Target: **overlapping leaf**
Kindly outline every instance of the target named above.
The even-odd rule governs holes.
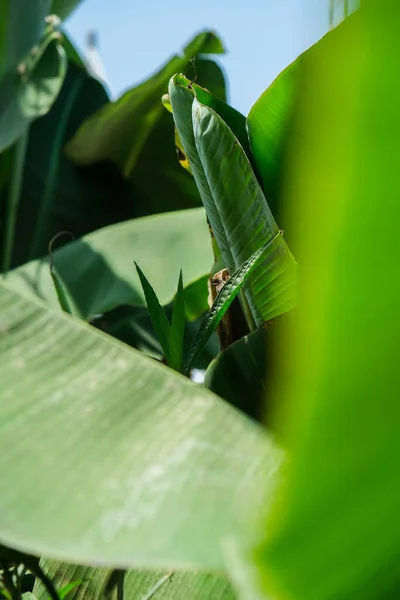
[[[255,175],[248,157],[232,131],[217,112],[199,100],[199,93],[194,97],[192,86],[181,76],[176,76],[170,81],[169,91],[175,122],[216,238],[228,271],[232,273],[279,231]],[[246,295],[250,306],[251,314],[247,316],[249,320],[253,319],[259,324],[292,309],[295,304],[295,262],[282,238],[265,255],[265,259],[255,271],[249,282]]]
[[[104,228],[66,245],[53,253],[54,267],[65,289],[68,301],[73,313],[85,319],[101,314],[122,305],[145,306],[144,296],[134,266],[134,261],[138,262],[156,287],[161,302],[164,306],[171,301],[175,293],[176,282],[180,269],[184,271],[186,285],[192,284],[207,274],[212,263],[212,254],[204,210],[201,208],[132,220]],[[26,264],[8,274],[8,279],[20,289],[32,293],[56,306],[58,302],[49,268],[49,257]],[[207,290],[205,285],[198,297],[190,295],[187,299],[187,310],[192,319],[207,308]]]
[[[400,18],[400,7],[397,3],[373,0],[364,4],[359,13],[341,25],[337,35],[325,38],[323,50],[310,59],[296,116],[296,130],[300,135],[292,138],[294,160],[287,201],[298,219],[298,197],[302,198],[302,229],[298,230],[303,290],[296,329],[288,338],[281,364],[295,364],[279,387],[277,401],[284,404],[286,433],[291,446],[292,461],[287,474],[287,487],[278,500],[273,517],[265,524],[264,539],[250,559],[257,562],[249,566],[251,576],[242,590],[244,598],[305,598],[309,600],[397,598],[400,590],[399,568],[400,532],[397,522],[400,493],[398,466],[400,422],[398,348],[400,338],[398,268],[398,238],[400,181],[397,160],[400,125],[398,114],[400,84],[394,79],[400,48],[397,25]],[[249,593],[249,581],[257,585]],[[385,215],[383,229],[379,215]]]
[[[50,13],[51,0],[30,0],[28,3],[24,0],[2,0],[0,7],[0,21],[1,25],[0,48],[0,82],[7,71],[14,74],[19,63],[23,58],[40,40],[44,31],[45,23],[44,18]]]
[[[73,159],[81,164],[89,164],[107,159],[116,163],[126,177],[129,177],[141,150],[145,142],[157,121],[164,113],[161,101],[161,96],[166,90],[170,77],[178,71],[186,70],[190,65],[190,59],[200,53],[224,52],[220,41],[212,32],[203,32],[197,36],[184,48],[181,56],[175,56],[159,71],[155,75],[139,86],[128,91],[116,102],[110,103],[90,119],[86,121],[68,145],[68,153]]]
[[[244,535],[245,531],[238,516],[245,512],[249,493],[267,485],[274,490],[274,474],[282,459],[281,453],[257,426],[206,390],[72,317],[49,310],[42,304],[19,295],[8,284],[0,282],[0,374],[2,385],[2,401],[0,405],[0,434],[3,450],[0,456],[0,542],[23,550],[57,558],[101,565],[164,568],[181,565],[211,569],[223,567],[223,541]]]
[[[55,31],[45,36],[33,53],[28,54],[20,65],[18,71],[10,71],[4,75],[0,83],[0,151],[5,149],[16,141],[24,132],[32,120],[45,114],[49,111],[61,88],[66,72],[66,56]]]

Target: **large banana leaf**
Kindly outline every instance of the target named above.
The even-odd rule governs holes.
[[[163,306],[171,301],[175,293],[180,270],[182,269],[186,287],[208,274],[212,261],[212,253],[205,213],[201,208],[130,220],[98,230],[80,239],[67,244],[53,253],[54,267],[63,284],[72,313],[86,320],[122,305],[146,306],[144,296],[134,265],[135,260],[154,285]],[[25,264],[9,273],[7,279],[21,290],[35,295],[58,307],[58,299],[49,268],[49,256]],[[207,284],[203,290],[196,289],[201,295],[201,300],[192,296],[188,296],[188,313],[196,317],[207,308]]]
[[[100,565],[162,568],[198,566],[207,569],[222,568],[225,544],[245,534],[242,519],[249,497],[267,485],[273,493],[276,471],[282,459],[281,452],[258,426],[206,390],[165,367],[68,315],[50,310],[41,303],[21,296],[8,283],[0,282],[0,369],[2,400],[0,404],[0,435],[3,450],[0,455],[0,542],[29,552],[66,560]]]
[[[246,154],[233,132],[215,110],[202,102],[187,80],[181,76],[176,76],[170,82],[169,91],[175,120],[185,152],[189,161],[219,247],[229,272],[232,273],[256,251],[279,232]],[[265,258],[250,278],[246,293],[253,317],[257,325],[292,309],[295,304],[295,263],[283,238],[279,236],[265,253]]]
[[[296,117],[298,136],[293,138],[293,165],[288,202],[297,219],[297,198],[302,198],[302,227],[298,234],[302,269],[302,294],[296,330],[287,341],[282,363],[293,362],[296,366],[278,391],[278,401],[285,403],[286,423],[292,458],[285,491],[278,500],[275,513],[265,525],[263,541],[252,556],[258,571],[251,570],[260,595],[248,593],[247,598],[330,600],[334,598],[373,600],[400,597],[400,529],[397,522],[400,503],[400,481],[398,476],[400,419],[398,350],[400,337],[398,264],[399,260],[400,184],[398,161],[400,83],[395,77],[400,49],[398,32],[400,5],[394,2],[373,0],[365,3],[353,20],[343,24],[340,42],[334,40],[309,62]]]
[[[236,596],[226,578],[218,574],[164,570],[152,571],[135,571],[131,570],[125,573],[123,581],[123,600],[141,600],[145,598],[150,599],[152,589],[157,600],[204,600],[210,598],[214,600],[234,600]],[[76,581],[83,582],[68,594],[68,600],[99,600],[110,576],[110,570],[105,568],[86,567],[67,564],[49,560],[42,560],[41,564],[44,571],[49,575],[56,585],[57,589],[61,589],[70,583]],[[34,591],[37,600],[47,600],[48,596],[43,585],[38,583]]]

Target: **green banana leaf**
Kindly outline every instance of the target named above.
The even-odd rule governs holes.
[[[266,380],[268,373],[267,359],[268,361],[267,345],[269,341],[269,334],[263,327],[237,341],[220,353],[216,357],[210,364],[206,372],[204,384],[208,389],[257,420],[261,420],[264,412],[264,401],[266,394]]]
[[[222,53],[223,49],[220,41],[213,33],[205,31],[196,36],[183,50],[182,55],[173,57],[166,65],[153,76],[142,84],[128,91],[118,100],[108,104],[98,113],[84,123],[68,145],[67,150],[70,157],[80,164],[90,164],[104,160],[110,160],[117,164],[126,178],[130,176],[142,148],[155,125],[164,112],[161,102],[161,96],[166,90],[170,78],[175,72],[190,69],[190,59],[196,55],[211,52]]]
[[[33,554],[40,554],[65,561],[119,567],[167,569],[171,567],[213,569],[223,569],[224,544],[246,534],[244,519],[249,496],[268,485],[272,496],[277,483],[276,474],[284,455],[262,429],[202,387],[65,313],[50,310],[42,303],[21,295],[3,280],[0,284],[0,362],[2,389],[0,409],[0,434],[3,450],[0,456],[0,542]]]
[[[132,216],[138,217],[156,213],[189,208],[201,205],[201,200],[193,178],[178,164],[173,120],[161,104],[161,94],[154,99],[157,103],[159,115],[153,127],[149,129],[147,139],[141,147],[134,166],[130,173],[128,183],[135,199]],[[196,58],[195,66],[190,66],[188,70],[205,86],[210,89],[221,98],[225,98],[225,80],[221,69],[214,61]],[[162,88],[162,92],[167,91],[168,80]],[[118,144],[118,136],[114,140]]]
[[[185,285],[190,286],[202,278],[201,289],[197,286],[193,294],[188,295],[187,313],[191,318],[196,317],[207,309],[207,285],[204,279],[212,263],[212,253],[205,213],[201,208],[135,219],[100,229],[53,252],[53,265],[66,293],[68,303],[76,316],[86,320],[122,305],[146,306],[143,292],[134,265],[134,261],[141,265],[152,282],[163,305],[168,304],[174,296],[180,268],[184,273]],[[9,273],[6,279],[23,292],[34,294],[57,308],[59,303],[49,267],[49,256],[25,264]],[[69,237],[65,236],[64,240],[69,241]]]
[[[202,165],[195,146],[193,127],[191,112],[193,100],[192,88],[199,94],[198,86],[194,87],[188,79],[181,75],[175,75],[169,84],[169,99],[180,141],[194,178],[209,219],[211,218],[214,235],[217,231],[218,243],[216,250],[217,255],[221,253],[227,267],[234,271],[234,262],[230,247],[226,240],[224,229],[217,209]],[[230,117],[232,123],[235,123],[235,128],[241,133],[243,128],[240,113],[236,113]],[[211,104],[213,96],[204,90],[203,100]],[[225,113],[229,112],[228,104]],[[217,105],[220,113],[221,106]]]
[[[67,146],[68,155],[78,164],[94,164],[104,160],[111,161],[120,169],[127,181],[134,199],[130,208],[130,217],[136,217],[199,206],[201,203],[196,186],[189,174],[179,166],[174,140],[174,128],[172,120],[163,107],[161,101],[162,94],[167,91],[168,81],[177,68],[187,71],[224,100],[226,95],[224,76],[219,66],[213,61],[197,57],[195,63],[191,62],[192,57],[201,52],[222,52],[223,48],[218,38],[213,34],[205,32],[194,38],[190,44],[185,48],[181,57],[175,56],[157,73],[142,84],[128,91],[118,101],[108,104],[85,121]]]
[[[19,63],[25,56],[40,40],[44,31],[45,23],[44,18],[50,13],[51,0],[31,0],[27,2],[24,0],[3,0],[0,4],[0,21],[1,25],[0,34],[0,83],[6,72],[10,73],[15,71]]]
[[[262,327],[237,341],[220,353],[209,363],[205,376],[204,385],[223,399],[265,425],[276,434],[282,435],[281,427],[276,418],[280,413],[280,406],[275,393],[276,381],[280,382],[285,380],[287,375],[279,361],[282,348],[286,343],[287,332],[292,326],[295,315],[287,314],[280,317],[266,327]]]
[[[231,274],[262,246],[276,235],[279,231],[245,152],[232,131],[218,114],[207,105],[201,103],[189,82],[178,74],[170,82],[169,91],[175,122],[186,154],[226,267]],[[246,288],[246,296],[252,313],[247,315],[248,320],[254,319],[256,326],[295,307],[295,280],[296,264],[283,238],[281,236],[266,252],[265,258],[252,275]]]
[[[28,54],[20,64],[17,72],[13,71],[6,72],[0,82],[0,152],[10,146],[25,132],[32,121],[48,112],[57,97],[62,85],[66,71],[66,55],[59,41],[60,34],[53,32],[46,34],[34,51]]]
[[[153,598],[149,594],[153,589],[156,600],[203,600],[207,598],[214,600],[235,600],[236,596],[227,579],[220,574],[164,570],[152,571],[138,571],[130,570],[125,573],[123,584],[123,600],[140,600]],[[103,589],[104,590],[111,573],[109,569],[71,565],[49,560],[41,560],[41,566],[46,573],[54,582],[58,590],[74,581],[84,581],[68,594],[68,600],[100,600]],[[38,600],[47,600],[48,596],[43,585],[39,583],[35,585],[34,594]]]
[[[296,111],[297,136],[293,138],[293,160],[287,202],[293,211],[293,219],[298,219],[298,198],[302,198],[302,224],[298,239],[302,269],[302,294],[296,329],[288,339],[280,363],[296,365],[276,390],[277,399],[283,406],[291,462],[286,474],[286,485],[269,520],[257,526],[264,536],[242,571],[244,589],[253,589],[244,598],[306,599],[310,600],[398,598],[400,593],[398,508],[400,504],[400,481],[398,475],[400,417],[398,349],[400,339],[398,265],[400,206],[400,184],[398,162],[400,83],[395,77],[400,47],[398,32],[400,4],[374,0],[364,3],[358,14],[343,23],[340,38],[325,38],[324,49],[310,60],[303,84],[303,94]]]
[[[103,165],[87,168],[77,168],[65,155],[63,148],[64,144],[73,134],[83,120],[107,101],[108,97],[101,84],[87,74],[85,70],[70,62],[64,84],[57,99],[48,114],[34,121],[30,128],[20,202],[17,218],[15,238],[17,242],[14,247],[12,265],[16,267],[34,258],[47,255],[50,239],[60,231],[68,230],[78,237],[97,229],[130,217],[129,208],[133,203],[130,191],[117,170],[110,165]],[[37,226],[32,227],[33,221]]]
[[[78,237],[110,224],[146,214],[194,206],[200,203],[196,187],[191,177],[178,165],[173,138],[173,125],[171,117],[163,111],[157,125],[151,132],[138,157],[137,164],[130,182],[125,181],[115,165],[107,161],[86,167],[77,166],[65,155],[64,146],[86,119],[107,103],[108,97],[101,84],[91,77],[86,70],[71,54],[71,48],[67,45],[66,49],[71,57],[65,82],[57,100],[48,114],[34,122],[30,129],[21,197],[17,220],[12,266],[16,267],[34,258],[46,255],[49,242],[54,235],[63,230],[68,230]],[[202,60],[197,67],[201,76],[217,88],[222,74],[214,62]],[[32,228],[32,221],[38,222],[38,227]]]
[[[75,8],[79,5],[82,0],[52,0],[51,5],[51,13],[57,15],[61,20],[65,20]]]

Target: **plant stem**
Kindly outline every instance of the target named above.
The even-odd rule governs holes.
[[[245,289],[244,291],[243,289],[239,291],[239,297],[244,316],[251,333],[257,329],[255,322],[249,303],[245,294]]]
[[[6,208],[4,234],[1,257],[1,272],[7,273],[11,265],[14,242],[16,221],[23,179],[23,175],[26,151],[29,134],[28,127],[18,140],[15,146],[10,186],[6,204]]]

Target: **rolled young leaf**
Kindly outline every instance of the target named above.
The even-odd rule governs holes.
[[[176,125],[215,236],[228,270],[231,275],[247,258],[275,235],[279,231],[246,154],[237,138],[218,113],[211,107],[200,102],[199,97],[211,104],[206,94],[197,93],[182,76],[177,75],[170,81],[169,93]],[[246,294],[255,321],[258,325],[295,307],[295,299],[296,264],[284,240],[280,238],[279,243],[265,256],[265,260],[250,279]],[[232,118],[233,123],[239,122]]]
[[[274,243],[283,232],[279,231],[273,238],[258,250],[246,261],[241,265],[224,285],[218,294],[210,310],[205,316],[189,351],[186,359],[184,372],[188,373],[194,361],[199,354],[212,333],[221,320],[238,293],[240,289],[257,266],[258,263],[269,246]]]

